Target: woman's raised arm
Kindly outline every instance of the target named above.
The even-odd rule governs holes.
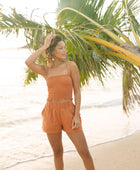
[[[34,52],[26,59],[25,64],[34,72],[38,74],[44,75],[45,74],[45,70],[44,65],[37,64],[35,63],[38,57],[48,48],[53,37],[52,34],[49,34],[46,38],[43,46]]]

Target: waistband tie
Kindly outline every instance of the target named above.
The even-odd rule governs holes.
[[[70,101],[74,98],[70,98],[72,99],[68,99],[58,100],[49,100],[47,99],[48,102],[59,102],[57,103],[61,102],[65,102]]]

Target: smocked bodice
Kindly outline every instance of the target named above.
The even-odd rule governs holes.
[[[68,99],[72,99],[72,91],[73,87],[72,80],[70,75],[66,75],[66,74],[64,75],[59,75],[50,77],[49,76],[46,80],[48,88],[48,98],[46,99],[51,100],[59,100]]]

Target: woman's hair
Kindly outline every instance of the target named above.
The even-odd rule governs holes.
[[[45,52],[49,61],[53,59],[53,58],[52,54],[55,48],[60,41],[64,41],[63,40],[61,36],[56,34],[56,36],[55,34],[51,41],[50,45],[46,50]]]

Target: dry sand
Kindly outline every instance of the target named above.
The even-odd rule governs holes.
[[[140,131],[137,131],[132,135],[121,139],[106,143],[94,146],[95,147],[89,148],[93,158],[96,170],[140,170]],[[25,162],[27,163],[22,163],[10,168],[7,169],[12,170],[54,170],[53,160],[53,156],[48,158],[42,158],[35,161]],[[64,162],[65,170],[85,170],[83,163],[77,152],[70,152],[68,153],[64,153]]]

